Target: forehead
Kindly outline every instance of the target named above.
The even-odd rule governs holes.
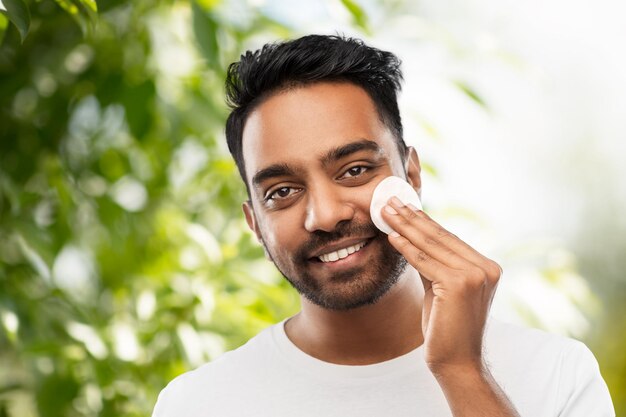
[[[249,115],[244,128],[242,142],[247,178],[251,179],[256,172],[271,164],[286,163],[309,166],[329,149],[364,138],[376,142],[390,158],[396,153],[393,136],[380,120],[379,115],[371,98],[362,88],[349,83],[317,83],[288,90],[272,96],[263,102]]]

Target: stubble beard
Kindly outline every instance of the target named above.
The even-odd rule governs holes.
[[[387,236],[370,223],[362,226],[346,225],[342,226],[332,233],[322,232],[314,232],[310,241],[305,244],[294,254],[286,260],[276,254],[262,242],[268,255],[277,268],[285,278],[296,290],[299,294],[314,304],[329,310],[344,311],[376,303],[396,284],[408,265],[406,259],[387,241]],[[370,235],[375,232],[375,236],[367,245],[377,243],[380,248],[363,265],[335,275],[329,279],[330,283],[326,284],[310,272],[313,266],[306,256],[313,249],[328,243],[352,236]]]

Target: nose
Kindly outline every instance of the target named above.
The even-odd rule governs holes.
[[[310,232],[321,230],[328,232],[334,231],[339,222],[352,219],[355,213],[354,207],[349,200],[349,192],[344,188],[328,185],[324,185],[308,189],[307,212],[305,222],[305,229]]]

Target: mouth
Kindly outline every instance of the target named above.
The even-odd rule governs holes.
[[[375,238],[369,238],[346,247],[317,256],[308,259],[311,262],[329,265],[344,263],[349,260],[359,257],[363,254],[359,253],[370,244]]]

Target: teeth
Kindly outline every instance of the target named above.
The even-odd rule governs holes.
[[[358,251],[364,246],[366,242],[361,242],[349,247],[338,250],[330,253],[324,254],[318,257],[321,261],[325,263],[329,262],[333,262],[346,257],[349,255]]]

